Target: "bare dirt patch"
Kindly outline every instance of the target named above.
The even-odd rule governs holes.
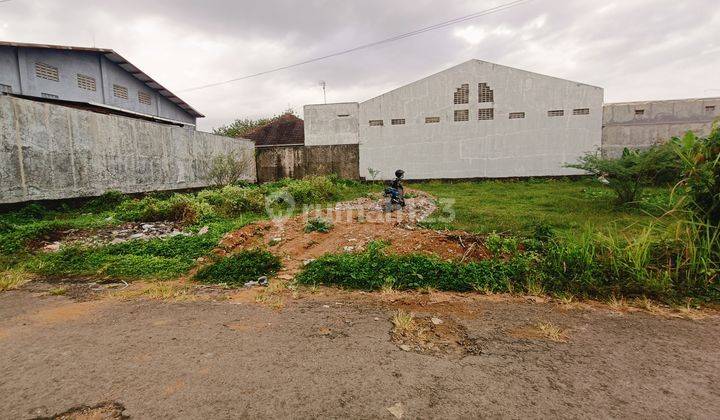
[[[451,318],[440,318],[436,316],[416,316],[400,310],[395,314],[391,320],[394,326],[390,334],[391,339],[401,350],[440,357],[461,358],[466,356],[480,354],[480,349],[475,339],[471,338],[467,330],[463,325],[456,322]]]
[[[416,225],[436,209],[431,198],[426,193],[415,192],[416,196],[407,200],[407,207],[401,211],[386,213],[382,211],[382,200],[363,198],[339,204],[332,208],[314,211],[279,221],[264,221],[249,225],[224,237],[216,253],[226,255],[245,249],[263,247],[282,257],[283,269],[277,277],[291,279],[307,263],[329,253],[362,252],[371,241],[386,241],[390,243],[389,250],[398,254],[419,253],[435,255],[441,258],[462,261],[475,261],[488,258],[489,254],[482,242],[482,238],[462,232],[441,232],[420,228]],[[333,226],[327,233],[305,232],[306,220],[318,217],[331,221]]]
[[[130,417],[123,415],[125,409],[122,404],[115,402],[108,402],[92,406],[82,406],[74,408],[62,413],[49,417],[37,417],[36,419],[69,420],[105,420],[126,419]]]

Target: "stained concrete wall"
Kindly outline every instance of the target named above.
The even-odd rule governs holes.
[[[602,150],[605,155],[615,157],[620,156],[624,148],[637,149],[645,149],[655,144],[665,142],[674,137],[683,135],[687,132],[692,131],[699,135],[708,135],[712,128],[713,121],[720,118],[720,98],[703,98],[693,99],[618,103],[606,104],[604,108]]]
[[[397,168],[404,168],[408,179],[551,176],[581,174],[576,170],[565,168],[565,163],[574,163],[582,154],[600,149],[601,137],[603,92],[601,88],[471,59],[467,62],[359,104],[358,132],[360,176],[369,177],[369,167],[380,171],[380,178],[390,179]],[[332,104],[323,108],[316,105],[305,109],[306,143],[310,134],[312,144],[333,144],[353,141],[351,127],[338,134],[331,122],[341,104]],[[494,92],[494,102],[479,103],[478,83],[487,83]],[[469,84],[469,104],[454,105],[454,92],[464,84]],[[493,120],[478,120],[479,108],[491,108],[495,111]],[[455,122],[454,116],[456,110],[468,110],[469,121]],[[564,110],[563,117],[548,117],[550,110]],[[510,119],[509,114],[524,111],[525,119]],[[588,115],[573,115],[574,109],[589,109]],[[426,117],[439,117],[440,123],[426,123]],[[383,120],[383,126],[370,126],[370,120]],[[403,119],[405,124],[392,125],[392,119]]]
[[[109,190],[118,190],[128,193],[203,187],[211,184],[207,177],[212,158],[233,152],[248,158],[247,180],[254,181],[256,177],[253,155],[254,143],[248,140],[229,138],[174,126],[155,123],[125,117],[100,114],[57,105],[0,95],[0,204],[34,200],[61,199],[99,195]]]
[[[345,179],[359,179],[358,163],[359,159],[358,144],[352,145],[300,146],[279,146],[265,147],[256,149],[256,162],[258,182],[267,182],[287,178],[299,179],[309,175],[324,175],[335,174]]]
[[[306,105],[304,109],[305,131],[305,144],[309,146],[321,145],[344,144],[357,144],[359,131],[358,121],[359,115],[359,103],[336,103],[334,104]]]

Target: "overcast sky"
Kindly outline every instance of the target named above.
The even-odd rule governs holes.
[[[502,12],[377,47],[248,80],[197,91],[182,92],[188,88],[250,74],[364,44],[500,5],[510,0],[266,0],[262,1],[222,0],[103,0],[13,0],[0,3],[0,40],[99,47],[114,49],[206,115],[199,127],[205,131],[239,117],[255,117],[277,114],[290,106],[300,113],[304,104],[323,102],[319,80],[327,81],[328,102],[361,101],[472,58],[480,59],[604,87],[606,102],[712,96],[720,96],[720,0],[536,0]]]

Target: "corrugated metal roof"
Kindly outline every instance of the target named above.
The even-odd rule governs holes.
[[[112,49],[108,49],[89,47],[80,47],[55,45],[11,42],[0,41],[0,46],[5,46],[21,48],[33,48],[91,52],[102,54],[110,61],[116,64],[137,79],[166,98],[191,115],[197,118],[201,118],[205,116],[203,115],[152,78],[127,60],[121,55]]]

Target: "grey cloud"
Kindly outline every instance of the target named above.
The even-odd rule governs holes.
[[[720,89],[720,72],[716,71],[720,55],[720,11],[715,0],[646,0],[597,2],[593,0],[536,0],[513,9],[375,48],[232,84],[179,95],[209,116],[200,126],[205,130],[240,116],[257,116],[278,113],[290,105],[300,111],[303,104],[322,101],[318,80],[327,80],[329,101],[363,100],[473,57],[602,86],[609,101],[710,95],[709,89]],[[312,0],[300,2],[288,0],[246,1],[135,0],[94,2],[85,0],[17,0],[0,6],[0,39],[34,42],[88,45],[94,33],[98,46],[114,48],[175,91],[257,72],[373,41],[495,6],[506,1],[377,0],[355,1]],[[488,34],[476,44],[455,35],[460,29]],[[543,15],[544,25],[532,25]]]

